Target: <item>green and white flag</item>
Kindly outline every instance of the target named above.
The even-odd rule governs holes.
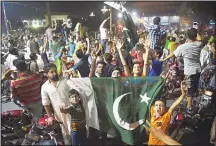
[[[144,138],[143,132],[145,128],[141,125],[145,122],[145,118],[149,119],[150,107],[153,101],[156,97],[160,91],[164,83],[164,79],[160,77],[138,77],[136,78],[132,77],[127,78],[78,78],[70,80],[70,85],[77,90],[78,90],[83,98],[83,100],[87,115],[87,123],[89,126],[119,138],[124,142],[128,144],[134,144],[136,141]]]

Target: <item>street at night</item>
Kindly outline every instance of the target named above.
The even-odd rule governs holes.
[[[215,47],[216,41],[216,1],[206,1],[120,1],[60,1],[1,1],[1,73],[2,77],[1,84],[1,145],[144,145],[189,145],[216,146],[216,51]]]

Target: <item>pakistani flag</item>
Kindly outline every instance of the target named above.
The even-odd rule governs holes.
[[[124,40],[125,44],[125,48],[126,48],[128,52],[133,48],[138,41],[138,39],[137,30],[135,25],[130,15],[125,11],[126,12],[123,12],[122,16],[123,28]]]
[[[124,142],[128,144],[135,144],[136,141],[144,138],[144,127],[141,125],[145,122],[145,118],[149,119],[150,107],[160,91],[163,85],[164,81],[161,77],[138,77],[136,78],[132,77],[127,78],[83,78],[71,79],[71,85],[81,94],[86,111],[87,115],[87,125],[111,135],[114,137],[119,138]]]

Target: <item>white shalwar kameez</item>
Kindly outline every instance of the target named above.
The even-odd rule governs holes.
[[[62,133],[65,145],[70,145],[70,132],[71,118],[70,114],[65,114],[60,112],[60,107],[62,104],[66,106],[66,107],[70,105],[70,102],[68,97],[64,96],[63,97],[61,93],[59,93],[60,90],[64,90],[62,89],[58,89],[60,84],[61,84],[62,80],[58,80],[56,88],[49,80],[42,85],[41,92],[42,101],[43,105],[49,105],[51,104],[54,111],[54,114],[57,120],[58,121],[64,123],[60,125],[62,130]],[[68,90],[67,92],[69,92]]]

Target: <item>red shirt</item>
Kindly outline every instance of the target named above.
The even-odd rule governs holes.
[[[41,100],[41,90],[42,78],[39,74],[27,73],[21,73],[23,74],[19,74],[19,79],[11,81],[11,93],[12,97],[16,97],[23,105],[29,104],[33,104]]]
[[[143,54],[140,50],[136,49],[132,49],[131,51],[131,55],[133,59],[135,59],[139,62],[140,66],[143,66],[144,62],[143,58]]]

